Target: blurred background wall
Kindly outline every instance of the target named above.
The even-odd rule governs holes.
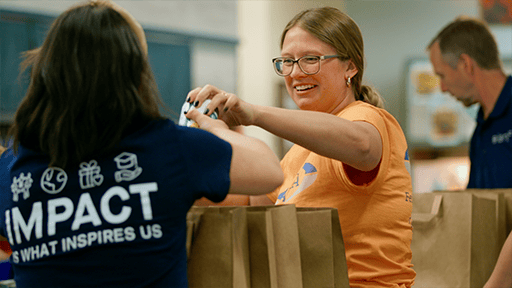
[[[146,31],[150,45],[149,56],[164,98],[169,106],[176,111],[184,101],[187,90],[210,83],[224,90],[236,93],[243,99],[252,103],[264,105],[285,105],[287,95],[282,86],[283,79],[274,74],[270,59],[280,55],[279,42],[282,30],[288,21],[301,10],[312,7],[334,6],[349,14],[360,26],[365,43],[366,67],[363,81],[377,88],[385,100],[386,109],[397,118],[407,135],[408,119],[412,117],[407,101],[409,96],[406,87],[409,80],[409,65],[413,59],[428,60],[425,48],[438,31],[450,21],[461,14],[482,17],[481,3],[477,0],[415,1],[406,0],[386,1],[264,1],[234,0],[184,1],[116,1],[138,19]],[[420,192],[446,188],[455,189],[465,186],[468,164],[466,138],[452,145],[412,145],[411,161],[413,165],[415,188]],[[6,27],[14,27],[27,15],[40,15],[51,19],[78,1],[50,1],[0,0],[0,42],[2,55],[11,50],[18,37],[16,33],[5,34]],[[23,89],[13,95],[11,86],[14,61],[11,56],[0,58],[0,122],[6,128],[11,118]],[[504,58],[512,57],[512,33],[509,25],[497,24],[491,26],[496,35]],[[278,153],[282,153],[283,141],[257,127],[245,127],[244,133],[262,139]],[[442,180],[436,172],[454,164],[453,177],[457,180]],[[429,179],[429,181],[415,181],[416,178]],[[175,60],[181,57],[187,61],[181,62]]]

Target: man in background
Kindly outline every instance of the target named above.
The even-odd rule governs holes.
[[[440,78],[441,91],[449,93],[467,107],[476,103],[480,104],[480,109],[476,120],[477,124],[471,140],[469,157],[471,162],[469,181],[467,188],[512,188],[512,77],[505,74],[502,67],[496,42],[487,25],[482,20],[466,17],[459,17],[443,28],[427,47],[434,71]],[[512,232],[503,246],[495,268],[485,287],[512,287]]]
[[[431,62],[435,72],[440,78],[441,91],[449,93],[468,107],[476,103],[480,104],[480,109],[476,120],[477,126],[471,139],[470,154],[471,167],[469,181],[467,188],[512,188],[512,132],[512,77],[506,76],[503,70],[496,42],[487,25],[480,20],[464,17],[459,17],[442,29],[439,33],[431,42],[428,47]]]

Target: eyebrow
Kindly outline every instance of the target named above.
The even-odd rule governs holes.
[[[297,58],[297,59],[304,56],[315,56],[330,55],[327,53],[323,53],[316,51],[317,52],[310,51],[308,51],[300,55],[303,55]],[[281,57],[285,57],[294,59],[291,55],[287,54],[281,54],[280,58]]]

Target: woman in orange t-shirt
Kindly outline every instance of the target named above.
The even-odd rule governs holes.
[[[400,125],[392,115],[383,109],[383,101],[377,91],[363,82],[365,62],[363,39],[359,27],[348,15],[333,7],[321,7],[302,11],[289,22],[281,36],[281,55],[272,60],[276,74],[283,77],[289,96],[301,110],[285,109],[253,104],[243,101],[235,95],[209,85],[192,90],[188,95],[188,101],[198,107],[207,99],[212,99],[207,106],[206,116],[218,109],[220,119],[230,126],[256,126],[296,144],[290,150],[281,162],[285,178],[284,183],[274,192],[258,198],[251,196],[250,205],[294,204],[298,207],[333,207],[338,209],[345,247],[350,286],[354,288],[386,287],[391,288],[408,288],[413,285],[416,274],[411,265],[412,253],[410,247],[412,236],[412,227],[410,221],[412,210],[412,188],[406,139]]]

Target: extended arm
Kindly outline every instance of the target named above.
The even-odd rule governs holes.
[[[376,167],[380,160],[382,153],[382,142],[378,130],[372,125],[368,123],[359,121],[354,122],[326,113],[309,111],[293,110],[253,105],[255,113],[254,125],[258,126],[278,136],[288,140],[316,153],[323,156],[338,160],[362,171],[369,171]]]
[[[1,249],[0,251],[0,262],[4,261],[8,259],[9,259],[9,255],[3,251]],[[1,238],[0,240],[1,242]]]
[[[215,120],[202,114],[195,109],[187,113],[187,117],[197,122],[200,128],[210,132],[230,143],[233,151],[232,156],[230,174],[230,193],[241,194],[262,194],[269,193],[282,184],[284,177],[278,158],[268,146],[260,140],[236,132],[229,129],[225,123],[219,120]]]
[[[243,101],[233,94],[226,93],[213,86],[208,85],[204,87],[192,90],[188,96],[191,103],[198,101],[198,105],[207,99],[212,99],[208,106],[210,113],[215,109],[219,109],[221,118],[230,126],[245,125],[256,125],[282,138],[286,139],[304,147],[320,155],[338,160],[362,171],[369,171],[375,168],[378,164],[382,155],[382,141],[378,130],[371,124],[360,121],[351,121],[326,113],[310,111],[294,110],[255,105]]]
[[[495,267],[491,276],[485,285],[484,288],[512,287],[512,233],[510,233],[502,248]]]

